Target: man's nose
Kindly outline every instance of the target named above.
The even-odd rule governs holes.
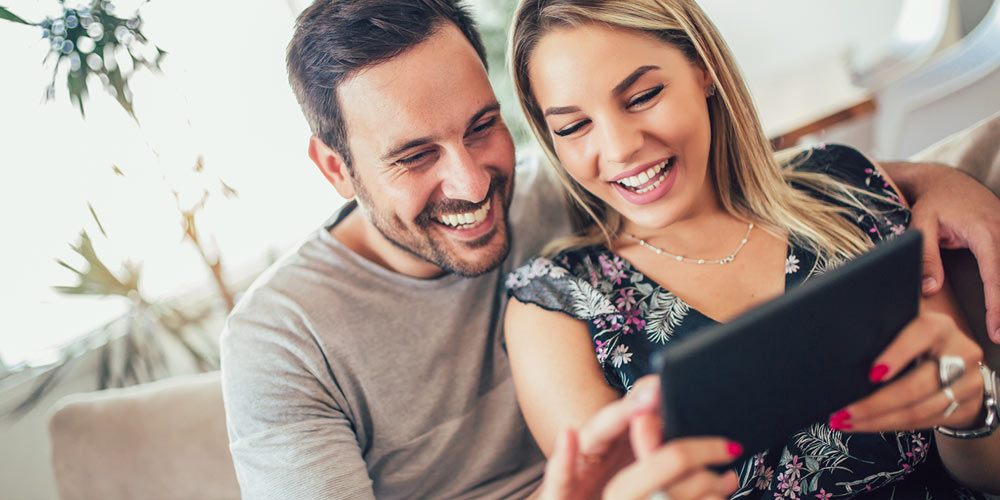
[[[447,155],[442,173],[441,184],[442,194],[449,199],[461,200],[476,203],[483,201],[488,194],[491,180],[491,175],[484,164],[478,162],[473,154],[466,147],[462,146],[454,149]]]

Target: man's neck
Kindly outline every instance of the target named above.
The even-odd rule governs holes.
[[[366,219],[357,206],[330,230],[330,234],[343,245],[365,259],[381,267],[400,274],[420,279],[430,279],[439,277],[446,273],[443,269],[400,248],[391,242]]]

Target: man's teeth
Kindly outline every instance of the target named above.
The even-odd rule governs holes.
[[[476,211],[456,214],[449,214],[438,216],[437,221],[445,225],[462,229],[467,229],[475,227],[482,223],[486,218],[491,207],[491,200],[487,200],[485,204]]]
[[[627,177],[619,180],[617,182],[639,194],[647,192],[658,186],[663,180],[666,174],[665,172],[661,175],[657,176],[670,165],[672,159],[668,159],[634,176]],[[652,179],[656,179],[655,182],[640,189],[634,189],[650,181]]]

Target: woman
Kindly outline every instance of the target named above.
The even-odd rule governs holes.
[[[905,229],[910,215],[896,189],[876,165],[849,147],[827,147],[799,154],[783,169],[774,159],[735,64],[719,33],[692,0],[526,0],[518,7],[511,41],[512,72],[522,105],[535,134],[555,165],[577,209],[578,237],[555,243],[547,257],[537,257],[508,277],[507,343],[521,408],[540,447],[551,455],[559,430],[580,425],[650,371],[648,356],[674,339],[693,335],[699,327],[726,321]],[[983,490],[1000,490],[1000,433],[976,439],[953,439],[926,428],[969,429],[983,425],[984,375],[975,368],[983,353],[956,325],[957,309],[950,293],[924,301],[920,316],[903,330],[871,368],[870,378],[886,384],[873,395],[790,437],[786,447],[754,455],[736,466],[739,484],[731,473],[720,476],[702,469],[661,486],[674,499],[709,495],[760,498],[929,498],[976,498],[965,486]],[[968,369],[946,388],[938,373],[938,358],[956,356]],[[700,454],[699,446],[688,443],[672,452],[675,458]],[[589,458],[622,462],[629,450],[616,449],[614,455]],[[896,377],[914,359],[916,369]],[[731,443],[728,450],[739,456],[739,443]]]

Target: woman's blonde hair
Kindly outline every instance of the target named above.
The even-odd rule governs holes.
[[[752,221],[773,234],[784,234],[825,259],[842,260],[858,255],[872,245],[862,231],[843,217],[846,210],[816,199],[791,184],[807,186],[851,206],[862,206],[856,195],[860,190],[852,189],[824,175],[781,167],[764,135],[748,90],[727,45],[711,21],[693,0],[522,0],[517,9],[510,37],[509,63],[522,109],[534,134],[557,171],[570,199],[575,236],[554,242],[546,249],[546,253],[554,253],[565,249],[604,243],[610,247],[622,228],[622,216],[572,179],[558,160],[544,116],[532,93],[528,71],[529,59],[539,39],[549,31],[560,28],[596,24],[648,34],[679,49],[691,63],[704,67],[717,87],[717,94],[708,100],[712,136],[709,157],[709,167],[723,208],[742,220]]]

